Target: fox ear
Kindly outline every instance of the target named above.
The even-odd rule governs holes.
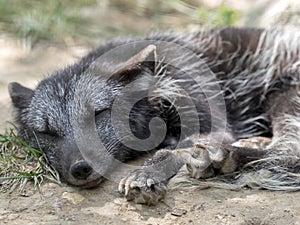
[[[25,87],[15,82],[13,82],[8,85],[8,89],[10,96],[12,100],[13,105],[17,108],[21,109],[29,106],[30,103],[33,95],[34,95],[34,91],[31,89]]]
[[[154,64],[156,59],[156,46],[151,44],[141,50],[137,50],[131,46],[126,46],[121,49],[117,49],[109,54],[103,56],[96,60],[91,65],[87,71],[99,74],[103,76],[109,77],[110,80],[121,80],[132,77],[133,78],[142,70],[146,67],[154,68]]]
[[[135,55],[129,59],[125,62],[120,64],[117,69],[114,73],[114,77],[119,75],[123,76],[121,75],[125,73],[129,73],[132,71],[139,70],[141,69],[143,64],[151,63],[155,62],[156,54],[156,46],[152,45],[148,45],[147,47],[143,49]]]

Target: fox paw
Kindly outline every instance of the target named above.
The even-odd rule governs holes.
[[[126,177],[120,181],[118,189],[120,193],[124,194],[124,195],[128,201],[133,201],[138,204],[155,205],[165,196],[167,188],[166,184],[162,181],[160,181],[159,176],[153,172],[142,170],[144,169],[139,169],[132,172]]]
[[[267,147],[271,142],[271,138],[262,137],[258,136],[259,137],[254,137],[245,139],[241,139],[233,143],[232,146],[239,147],[244,147],[255,149],[263,149],[267,148]]]
[[[195,149],[192,150],[191,157],[186,164],[187,169],[192,177],[196,179],[204,178],[208,178],[214,176],[218,174],[225,174],[230,173],[236,170],[237,165],[233,157],[231,152],[225,148],[221,146],[206,145],[202,144],[197,144]],[[217,147],[217,150],[213,149]]]

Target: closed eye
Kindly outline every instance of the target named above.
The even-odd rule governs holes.
[[[54,131],[51,129],[50,128],[49,122],[48,119],[45,121],[45,125],[44,130],[40,131],[40,133],[46,135],[54,137],[59,135]]]
[[[104,108],[106,109],[96,110],[95,112],[95,116],[98,116],[108,111],[108,108]]]
[[[55,132],[50,130],[44,130],[46,131],[39,132],[42,134],[54,137],[59,135]]]

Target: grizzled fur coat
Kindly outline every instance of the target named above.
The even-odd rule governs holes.
[[[84,57],[77,63],[54,73],[40,82],[33,91],[17,83],[10,83],[9,90],[14,106],[19,135],[29,142],[33,147],[41,147],[50,162],[67,182],[76,186],[91,187],[98,185],[120,163],[154,149],[160,149],[144,166],[133,171],[119,183],[119,190],[130,200],[134,200],[138,203],[154,204],[164,196],[167,182],[185,164],[193,177],[200,179],[239,172],[238,178],[231,176],[229,180],[241,186],[274,190],[298,190],[300,186],[299,166],[300,162],[300,102],[299,93],[300,59],[300,35],[298,31],[229,28],[204,31],[190,34],[162,34],[130,39],[117,39],[100,46]],[[230,145],[238,139],[262,136],[272,138],[270,144],[263,148],[234,147]],[[196,143],[189,141],[195,136]]]

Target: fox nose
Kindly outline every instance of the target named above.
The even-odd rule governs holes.
[[[93,169],[92,168],[86,161],[82,160],[81,160],[72,165],[70,171],[72,175],[75,179],[83,180],[88,178],[88,176],[92,173]]]

